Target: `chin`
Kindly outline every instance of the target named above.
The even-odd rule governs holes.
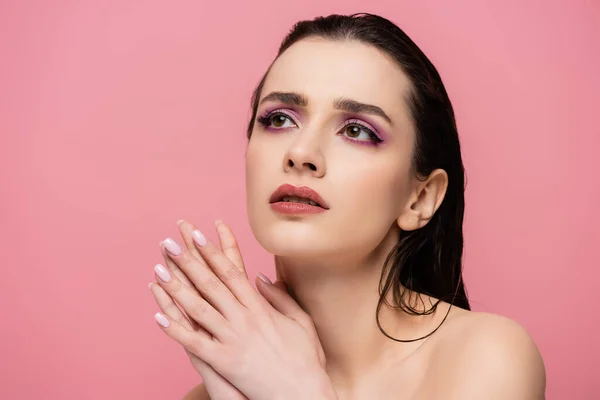
[[[276,256],[300,258],[304,258],[321,257],[332,251],[332,244],[330,240],[324,240],[324,236],[329,236],[316,226],[314,224],[304,223],[300,220],[273,220],[265,218],[255,219],[251,218],[250,221],[251,228],[255,238],[266,251]]]

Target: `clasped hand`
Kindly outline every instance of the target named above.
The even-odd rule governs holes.
[[[325,357],[312,320],[286,291],[282,283],[271,284],[267,279],[256,279],[257,292],[249,282],[237,242],[230,229],[220,221],[216,223],[221,249],[209,241],[190,223],[182,220],[178,223],[186,246],[179,246],[175,240],[168,238],[160,243],[166,266],[159,264],[154,267],[158,284],[150,283],[150,288],[162,312],[154,315],[161,329],[170,337],[182,345],[194,366],[201,376],[212,400],[225,399],[229,400],[242,399],[261,400],[305,398],[335,399],[335,393],[325,371]]]

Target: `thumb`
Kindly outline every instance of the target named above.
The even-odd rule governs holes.
[[[284,281],[280,280],[273,283],[266,277],[260,273],[256,280],[256,287],[263,297],[278,311],[282,314],[294,320],[308,332],[315,342],[320,363],[325,367],[325,355],[319,339],[312,319],[300,306],[296,301],[288,292],[287,286]]]
[[[307,318],[308,316],[300,306],[289,294],[285,282],[279,280],[273,283],[265,276],[263,274],[259,273],[256,280],[256,286],[261,295],[278,311],[282,314],[287,316],[295,320],[304,326],[303,320]]]
[[[265,282],[262,278],[257,277],[256,282],[256,287],[262,296],[278,311],[284,315],[292,319],[305,329],[315,342],[317,349],[317,354],[320,362],[323,367],[325,366],[325,353],[322,346],[313,321],[311,317],[300,306],[288,292],[287,286],[284,281],[277,281],[273,283],[263,275],[269,283]]]
[[[288,290],[287,286],[285,282],[281,280],[277,280],[274,284],[274,285],[287,293],[288,291]]]

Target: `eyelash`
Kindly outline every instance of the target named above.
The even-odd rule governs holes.
[[[358,120],[350,120],[340,129],[344,129],[351,125],[360,127],[360,129],[366,131],[370,138],[370,142],[374,145],[379,145],[383,140],[376,135],[371,129],[367,127]],[[291,117],[285,113],[281,111],[273,111],[265,114],[257,118],[257,122],[264,128],[270,128],[272,121],[271,121],[274,116],[280,115],[290,120],[295,123]],[[349,140],[361,144],[365,144],[366,140],[359,140],[349,137],[346,138]],[[275,129],[281,129],[279,128],[272,128]]]

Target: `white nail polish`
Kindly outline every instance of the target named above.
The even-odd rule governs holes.
[[[171,324],[170,323],[166,317],[161,313],[160,312],[155,314],[155,318],[158,323],[162,326],[166,328],[167,327]]]
[[[205,246],[207,243],[207,241],[203,234],[198,230],[197,229],[192,232],[193,239],[196,244],[201,247]]]

